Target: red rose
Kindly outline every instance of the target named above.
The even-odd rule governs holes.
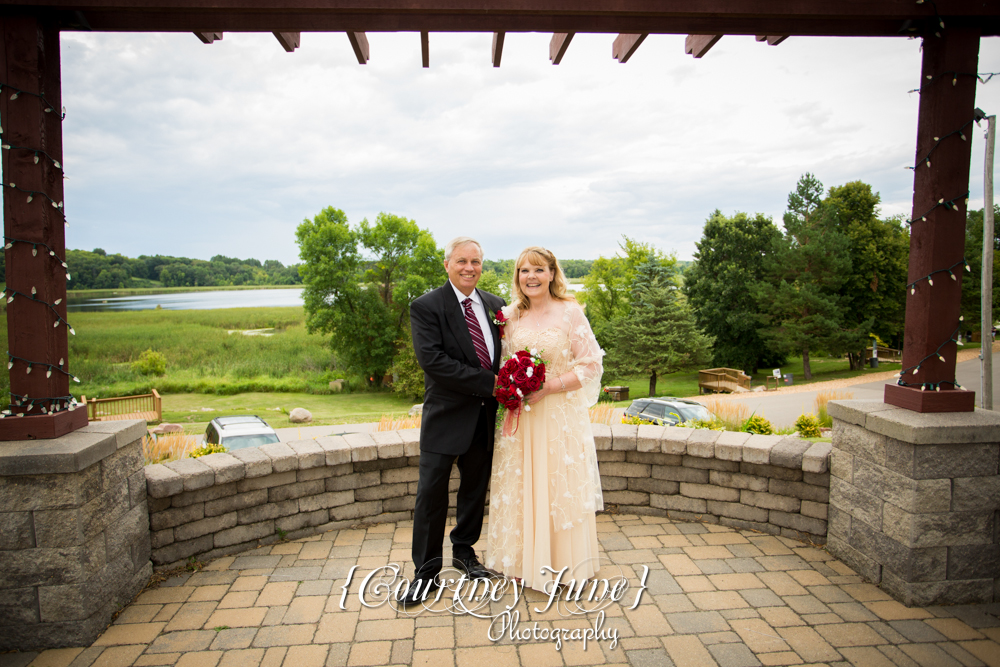
[[[520,367],[523,369],[529,368],[529,367],[533,366],[533,362],[532,362],[530,357],[520,357],[519,360]]]
[[[531,392],[537,391],[541,388],[542,380],[537,373],[531,377],[527,379],[526,388]]]
[[[531,355],[529,351],[527,350],[520,350],[515,353],[517,358],[521,359],[525,358],[529,358],[530,360]]]
[[[524,369],[518,369],[514,374],[513,378],[513,382],[517,387],[521,387],[525,386],[529,379],[529,378]]]
[[[541,382],[544,382],[546,378],[546,367],[544,363],[539,363],[535,368],[534,372],[534,376],[537,376]]]
[[[513,373],[520,368],[520,364],[518,363],[517,359],[509,359],[504,365],[501,371],[500,376],[507,376]]]

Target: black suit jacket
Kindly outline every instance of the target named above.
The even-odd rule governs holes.
[[[443,454],[458,455],[465,453],[470,446],[482,405],[487,407],[491,421],[488,430],[488,447],[492,450],[494,438],[493,422],[498,405],[492,394],[499,365],[501,347],[498,328],[492,323],[494,313],[505,305],[501,297],[477,289],[486,310],[490,328],[483,335],[492,335],[494,351],[491,371],[483,368],[476,354],[462,308],[450,282],[415,299],[410,308],[411,331],[416,358],[425,374],[425,392],[420,436],[421,450]]]

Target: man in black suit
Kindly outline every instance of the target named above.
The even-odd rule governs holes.
[[[404,607],[418,604],[438,587],[436,576],[443,566],[442,547],[448,507],[448,483],[456,459],[461,477],[457,500],[457,525],[451,532],[452,564],[471,578],[486,578],[490,574],[479,562],[473,547],[482,532],[486,494],[490,477],[497,401],[493,397],[500,357],[500,336],[492,318],[505,303],[500,297],[475,289],[482,272],[482,247],[472,238],[460,237],[446,244],[444,265],[449,279],[443,286],[415,299],[410,308],[412,339],[417,360],[425,374],[425,391],[420,439],[420,467],[414,517],[412,556],[415,564],[415,576],[402,602]]]

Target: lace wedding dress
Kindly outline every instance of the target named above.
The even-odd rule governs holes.
[[[544,361],[549,382],[572,369],[583,384],[577,391],[553,393],[516,415],[508,414],[513,421],[506,429],[498,426],[492,469],[486,566],[510,577],[521,577],[528,587],[539,590],[555,578],[551,571],[540,571],[547,566],[557,571],[568,566],[562,582],[592,577],[599,568],[595,512],[604,508],[601,486],[588,408],[597,401],[601,384],[603,353],[580,306],[574,302],[556,302],[554,306],[564,309],[559,325],[539,330],[519,325],[518,313],[511,305],[503,309],[508,321],[501,346],[504,359],[520,349],[537,350]]]

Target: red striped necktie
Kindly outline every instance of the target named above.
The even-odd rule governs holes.
[[[492,367],[492,363],[484,337],[476,315],[472,308],[472,298],[466,298],[463,302],[465,318],[468,326],[477,355],[483,367],[489,371]]]

